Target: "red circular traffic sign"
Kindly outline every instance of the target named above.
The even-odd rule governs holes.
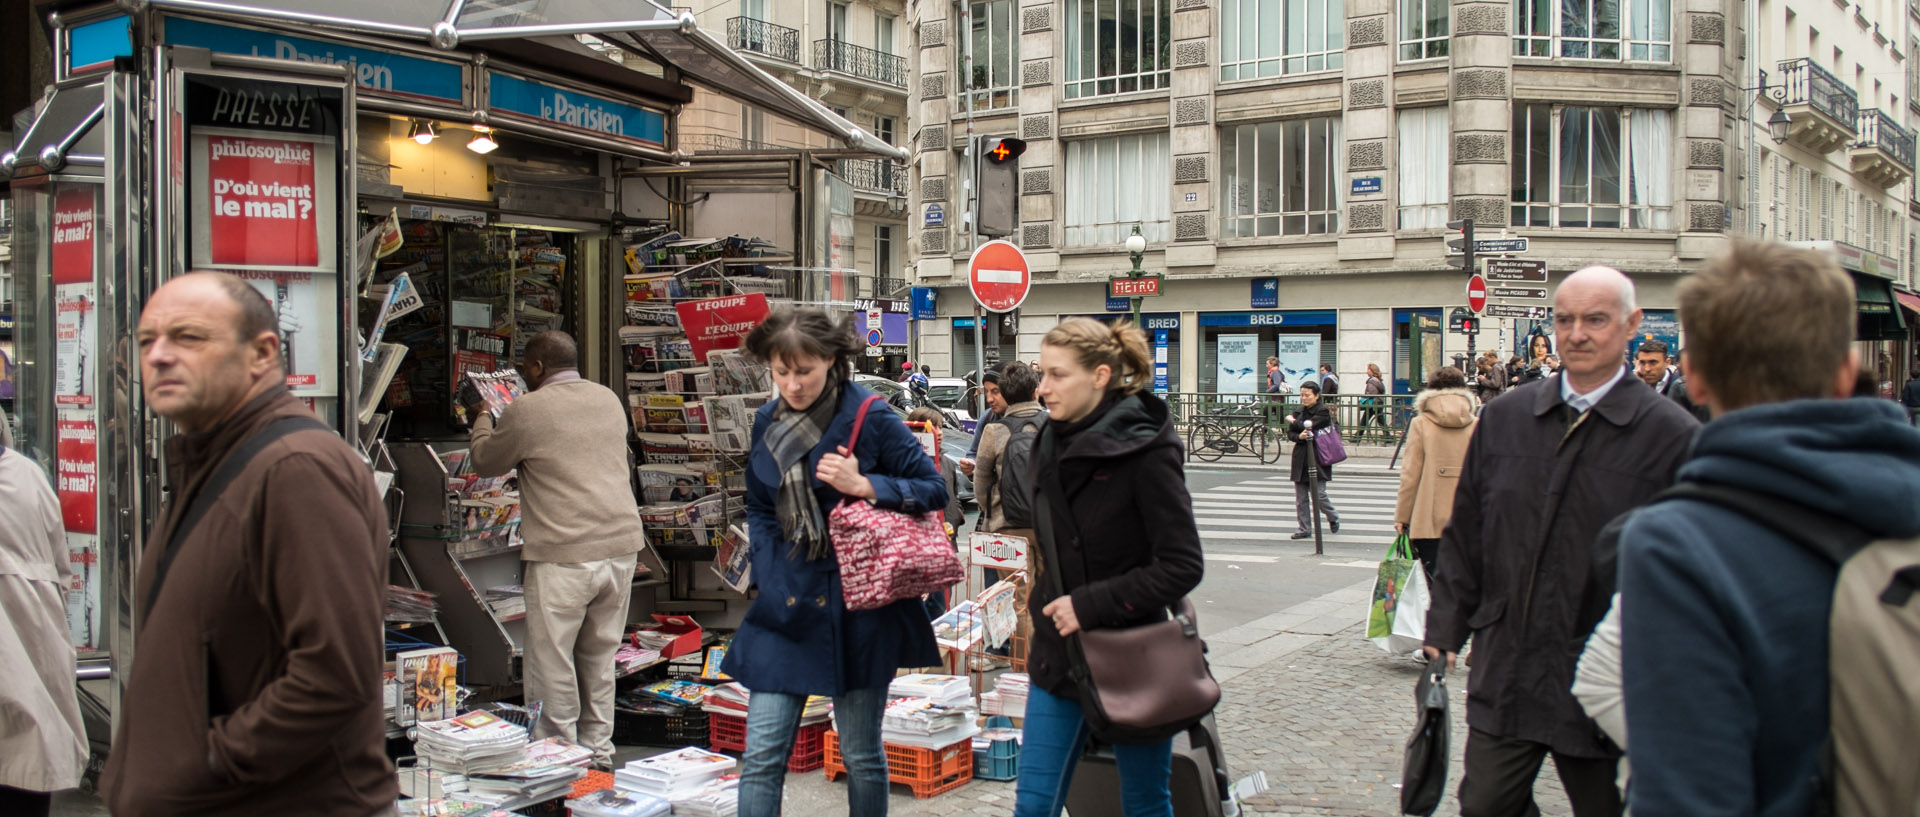
[[[1004,240],[993,240],[980,245],[972,254],[969,264],[969,287],[977,302],[988,311],[1005,313],[1016,309],[1028,295],[1031,287],[1031,276],[1027,260],[1019,248]]]
[[[1485,280],[1481,274],[1474,274],[1468,280],[1466,291],[1468,308],[1477,315],[1485,309],[1487,302],[1487,288]]]

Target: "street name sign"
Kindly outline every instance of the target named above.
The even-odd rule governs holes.
[[[1543,306],[1520,306],[1501,304],[1489,305],[1485,313],[1489,317],[1540,320],[1545,320],[1548,316],[1548,308]]]
[[[969,262],[969,288],[978,303],[986,310],[998,313],[1005,313],[1016,309],[1028,296],[1031,286],[1030,268],[1027,259],[1018,247],[1004,240],[993,240],[980,245],[973,253]]]
[[[1546,283],[1548,279],[1547,263],[1543,261],[1512,259],[1486,259],[1485,276],[1489,281],[1508,283]]]
[[[1543,287],[1526,287],[1522,288],[1510,287],[1495,287],[1491,289],[1491,297],[1533,300],[1545,300],[1548,296],[1548,290]]]

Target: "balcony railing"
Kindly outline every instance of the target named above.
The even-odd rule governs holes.
[[[907,84],[907,64],[905,58],[833,39],[823,39],[814,41],[813,68],[820,70],[834,71],[904,89]]]
[[[746,16],[735,16],[727,21],[728,46],[734,50],[758,53],[778,59],[797,63],[799,59],[799,31]]]
[[[1861,112],[1858,128],[1859,137],[1854,146],[1861,148],[1875,148],[1883,152],[1910,171],[1915,168],[1915,136],[1896,123],[1892,117],[1877,108]]]
[[[907,175],[905,167],[899,163],[882,160],[846,159],[839,161],[837,171],[839,176],[857,190],[887,194],[904,194]]]
[[[680,147],[698,152],[713,151],[772,151],[795,150],[794,148],[722,134],[703,133],[681,134],[679,141]]]
[[[1779,62],[1782,82],[1781,102],[1790,105],[1806,103],[1816,110],[1845,125],[1851,125],[1859,119],[1857,92],[1807,57]]]

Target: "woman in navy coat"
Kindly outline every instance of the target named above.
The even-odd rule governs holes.
[[[919,599],[905,599],[876,610],[853,612],[845,608],[839,570],[827,532],[827,516],[842,500],[863,501],[911,515],[946,507],[946,486],[931,460],[889,405],[850,380],[850,356],[860,351],[851,320],[839,323],[817,308],[776,312],[747,336],[746,354],[769,365],[780,396],[756,413],[746,480],[752,580],[758,591],[733,641],[722,668],[751,692],[739,798],[740,817],[772,817],[779,813],[786,766],[807,695],[833,696],[841,750],[848,772],[851,817],[879,817],[886,813],[889,782],[881,728],[889,683],[899,668],[938,665],[940,658],[929,619]],[[845,447],[864,404],[866,416],[855,451]]]

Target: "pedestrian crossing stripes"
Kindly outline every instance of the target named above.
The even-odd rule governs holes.
[[[1197,492],[1191,495],[1197,524],[1203,542],[1229,546],[1257,543],[1292,543],[1291,535],[1299,528],[1296,517],[1294,486],[1287,472],[1283,470],[1266,475]],[[1323,540],[1330,544],[1387,546],[1394,536],[1394,513],[1399,482],[1399,473],[1379,466],[1336,466],[1336,477],[1328,483],[1328,494],[1341,522],[1341,532],[1333,534],[1327,519],[1322,519]]]

